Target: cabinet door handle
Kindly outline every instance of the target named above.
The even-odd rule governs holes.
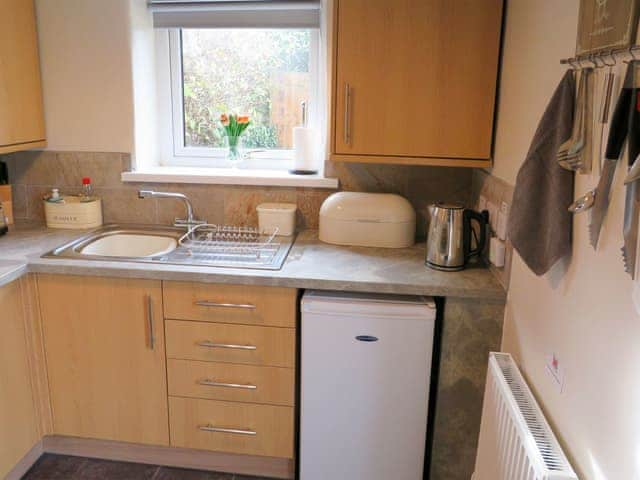
[[[255,390],[257,389],[257,385],[247,384],[225,383],[217,382],[211,379],[204,379],[197,382],[199,385],[215,387],[234,388],[240,389]]]
[[[221,303],[204,300],[195,301],[195,305],[199,306],[208,307],[234,308],[243,309],[256,309],[256,306],[252,304],[241,304],[225,303]]]
[[[197,345],[202,347],[209,348],[237,349],[244,350],[255,350],[258,348],[253,345],[245,345],[227,344],[217,343],[209,341],[202,341],[197,343]]]
[[[148,323],[149,345],[150,349],[154,351],[155,345],[155,339],[154,322],[153,303],[153,299],[151,295],[147,295],[147,317]]]
[[[232,434],[249,435],[253,436],[257,435],[257,432],[252,430],[246,429],[240,429],[228,428],[216,427],[212,425],[209,424],[205,425],[197,426],[200,431],[210,432],[227,433]]]
[[[350,111],[351,103],[351,88],[349,83],[345,83],[345,94],[344,117],[344,143],[348,145],[351,143],[351,136],[350,119],[351,115]]]

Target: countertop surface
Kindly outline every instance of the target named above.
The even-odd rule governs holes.
[[[319,242],[316,231],[304,231],[299,234],[282,269],[277,271],[172,265],[110,261],[41,258],[42,254],[86,233],[82,231],[48,229],[41,225],[21,223],[11,228],[10,233],[0,238],[0,285],[10,282],[27,272],[33,272],[189,281],[236,284],[283,286],[296,288],[396,294],[480,298],[487,300],[505,300],[506,293],[494,275],[483,265],[475,265],[460,272],[438,272],[424,266],[425,244],[403,249],[391,249],[335,246]]]

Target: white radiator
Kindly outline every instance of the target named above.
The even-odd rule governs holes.
[[[511,355],[503,353],[491,353],[487,377],[478,450],[473,480],[577,480],[577,477],[565,456]]]

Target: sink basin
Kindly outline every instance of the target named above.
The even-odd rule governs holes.
[[[272,236],[256,234],[250,238],[239,239],[233,227],[218,227],[211,225],[204,225],[193,230],[187,236],[187,229],[178,227],[107,225],[59,247],[43,255],[43,258],[56,258],[172,264],[267,270],[277,270],[281,269],[293,243],[295,236],[273,238]]]
[[[117,233],[101,237],[92,241],[78,250],[83,255],[94,255],[110,257],[136,257],[145,258],[168,254],[177,248],[178,242],[176,238],[160,235],[132,233]]]
[[[58,257],[92,259],[115,260],[119,259],[131,261],[142,260],[148,260],[168,255],[179,247],[179,239],[185,233],[185,229],[170,227],[108,225],[59,247],[44,255],[44,257]]]

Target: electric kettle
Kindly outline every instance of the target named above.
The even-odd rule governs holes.
[[[431,221],[428,231],[427,244],[426,265],[436,270],[449,271],[456,271],[464,269],[469,258],[482,252],[486,242],[486,232],[488,220],[488,212],[485,211],[481,213],[465,208],[461,205],[455,204],[437,203],[430,206]],[[476,221],[479,226],[480,239],[476,239],[476,249],[471,249],[471,237],[476,234],[471,225],[471,221]]]

